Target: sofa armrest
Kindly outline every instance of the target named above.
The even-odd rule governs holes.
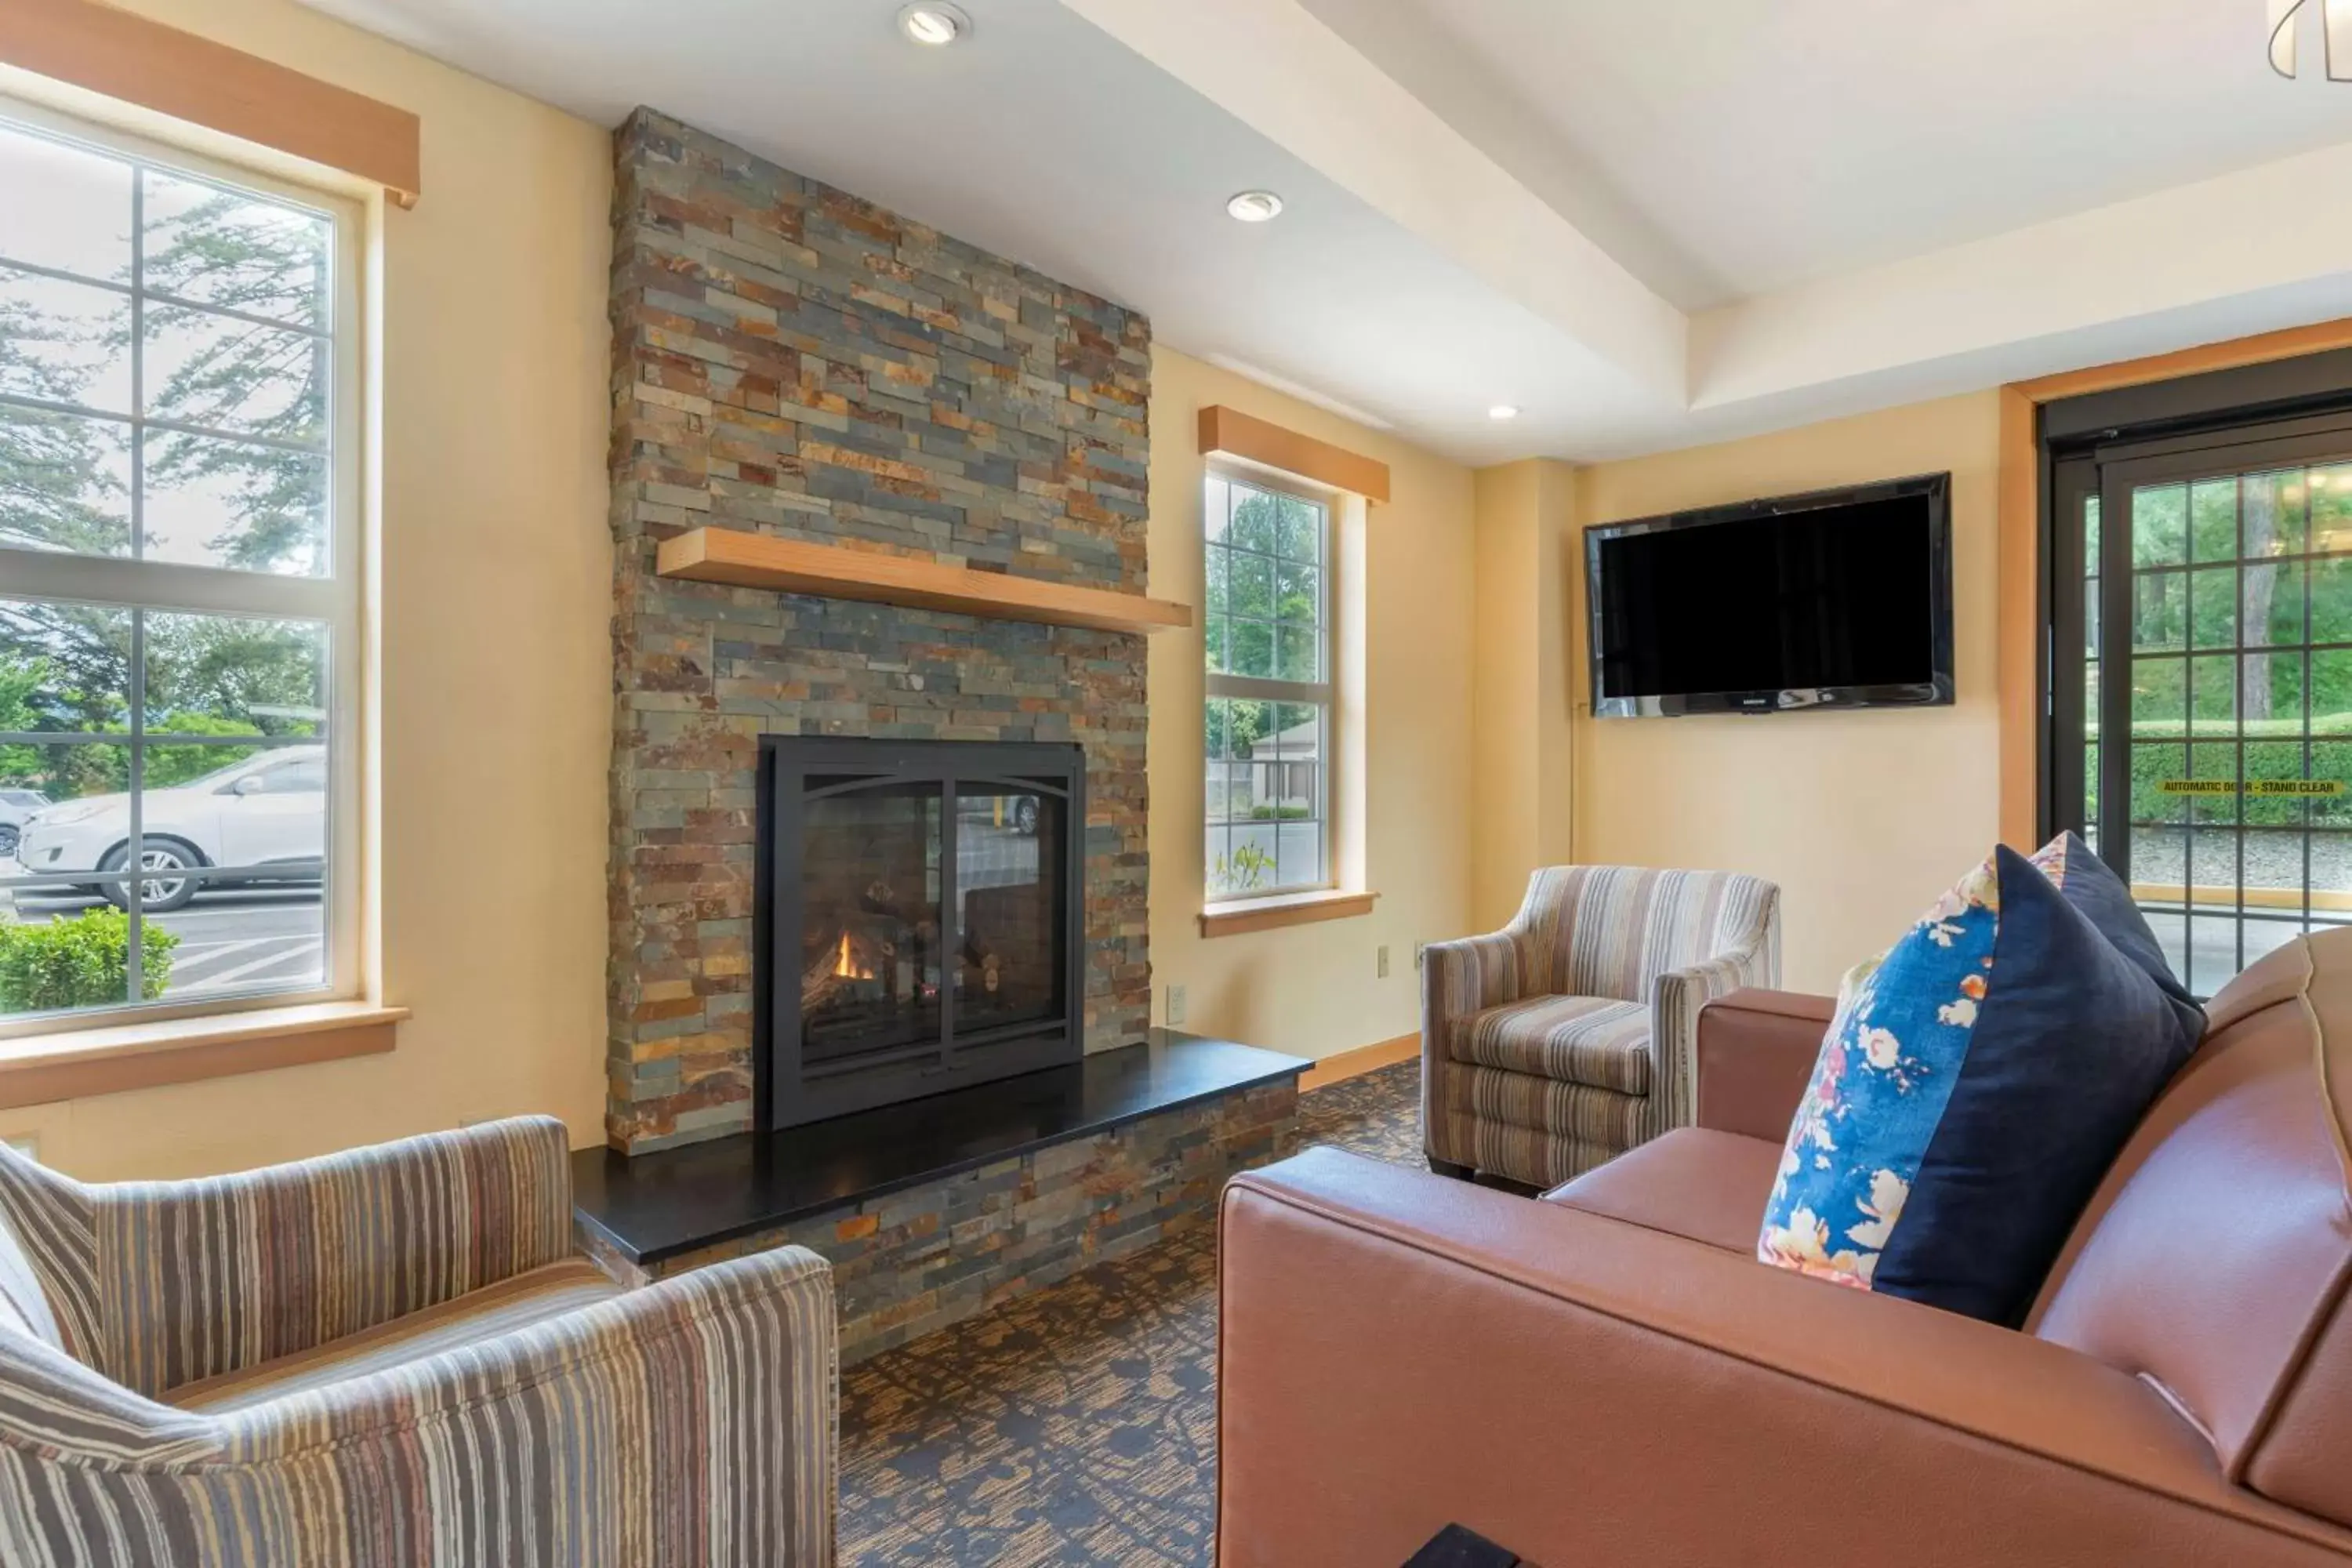
[[[1320,1149],[1228,1184],[1221,1221],[1219,1563],[1230,1568],[1317,1563],[1401,1563],[1447,1522],[1460,1522],[1537,1563],[1748,1563],[1800,1555],[1814,1568],[1989,1568],[1994,1564],[2315,1564],[2352,1547],[2352,1536],[2228,1486],[2205,1440],[2147,1384],[2069,1350],[1976,1321],[1810,1279],[1659,1232]]]
[[[1782,1143],[1807,1088],[1835,1007],[1835,999],[1747,987],[1710,1000],[1698,1014],[1696,1030],[1697,1079],[1696,1125]]]
[[[102,1371],[131,1389],[150,1394],[305,1349],[437,1303],[569,1256],[572,1226],[568,1131],[553,1118],[533,1117],[488,1123],[227,1176],[180,1182],[131,1183],[89,1187],[100,1298],[104,1304]]]

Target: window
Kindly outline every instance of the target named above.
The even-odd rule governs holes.
[[[346,205],[0,104],[0,1035],[148,1010],[184,1014],[268,999],[314,1001],[356,990],[354,719],[359,684],[355,211]]]
[[[1332,698],[1330,639],[1331,509],[1326,502],[1228,474],[1212,474],[1206,493],[1206,886],[1209,900],[1222,901],[1330,887],[1329,817]]]

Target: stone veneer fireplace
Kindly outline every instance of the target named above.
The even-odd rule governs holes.
[[[1144,637],[1130,607],[1143,604],[1150,335],[1141,317],[640,109],[617,132],[613,288],[614,671],[607,1148],[576,1152],[572,1174],[581,1239],[621,1278],[651,1278],[785,1244],[814,1247],[831,1262],[846,1363],[1208,1219],[1224,1179],[1288,1149],[1303,1059],[1149,1028]],[[877,584],[865,555],[875,552],[958,592],[894,604],[826,595]],[[826,572],[696,577],[718,546],[742,559],[821,556]],[[1077,625],[1004,619],[1045,595]]]
[[[697,527],[733,529],[1139,595],[1144,589],[1150,328],[1144,317],[775,165],[651,110],[638,110],[615,133],[612,523],[616,543],[607,1066],[609,1142],[631,1153],[747,1131],[759,1123],[754,980],[759,750],[768,734],[1073,747],[1085,758],[1085,816],[1070,842],[1083,889],[1075,996],[1082,1046],[1097,1051],[1142,1040],[1150,1019],[1143,637],[660,577],[659,543]]]

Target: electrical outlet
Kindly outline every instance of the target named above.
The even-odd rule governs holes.
[[[1168,1027],[1180,1027],[1185,1024],[1187,1012],[1187,986],[1178,984],[1171,984],[1167,987],[1165,1015]]]
[[[1385,979],[1389,977],[1391,970],[1390,949],[1387,944],[1381,944],[1377,950],[1377,978]]]

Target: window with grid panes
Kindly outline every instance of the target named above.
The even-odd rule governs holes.
[[[1233,473],[1212,473],[1205,496],[1206,604],[1205,768],[1207,898],[1219,902],[1328,888],[1331,885],[1329,814],[1333,712],[1331,663],[1331,510],[1327,501]]]
[[[347,994],[355,984],[353,717],[358,687],[357,211],[344,202],[0,102],[0,1035],[94,1020],[138,1008],[184,1014]]]

